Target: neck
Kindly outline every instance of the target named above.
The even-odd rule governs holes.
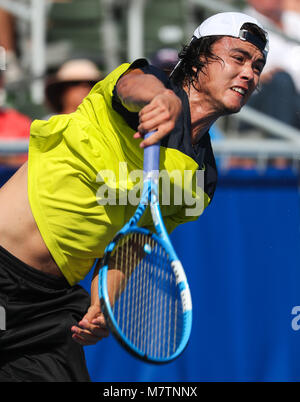
[[[191,116],[191,140],[192,144],[196,144],[201,136],[206,132],[207,132],[212,125],[221,115],[221,113],[216,111],[216,109],[212,107],[211,102],[206,98],[205,94],[198,91],[192,86],[190,88],[184,87],[189,99],[190,110]]]

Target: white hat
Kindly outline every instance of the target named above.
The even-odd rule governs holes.
[[[212,16],[207,19],[194,31],[194,36],[192,37],[199,39],[205,37],[218,35],[235,37],[245,41],[249,41],[259,48],[263,53],[266,59],[269,49],[269,43],[268,36],[267,32],[263,29],[262,25],[254,18],[245,14],[237,12],[224,12]],[[257,37],[241,27],[246,23],[250,23],[256,25],[264,31],[266,39],[265,43]]]
[[[262,52],[266,61],[269,49],[269,44],[268,33],[263,28],[261,24],[254,18],[245,14],[237,12],[225,12],[223,13],[219,13],[212,16],[207,19],[199,26],[196,29],[190,43],[191,43],[196,39],[212,36],[229,36],[239,38],[242,40],[250,42],[259,48]],[[242,27],[246,23],[250,23],[255,25],[262,29],[265,35],[265,42],[258,37]],[[170,74],[170,78],[174,74],[175,70],[180,66],[184,59],[180,59]]]
[[[86,59],[74,59],[67,61],[60,67],[58,71],[55,75],[48,78],[45,87],[45,92],[46,98],[48,102],[51,107],[55,112],[60,113],[62,108],[61,103],[61,97],[64,89],[64,85],[68,83],[83,82],[88,82],[92,86],[103,78],[102,72],[98,69],[97,65],[90,60]]]
[[[66,61],[60,68],[56,74],[56,80],[60,82],[77,81],[99,81],[101,77],[101,73],[98,69],[95,63],[87,59],[71,59],[73,60]]]

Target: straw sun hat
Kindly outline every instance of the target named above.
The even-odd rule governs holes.
[[[60,113],[62,108],[61,101],[61,97],[64,90],[67,86],[73,85],[77,83],[84,82],[90,83],[91,86],[96,85],[95,84],[104,77],[97,67],[92,61],[84,59],[75,59],[66,62],[62,65],[54,76],[50,77],[46,83],[45,92],[47,101],[52,108],[58,113]]]

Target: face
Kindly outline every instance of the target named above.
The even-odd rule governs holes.
[[[75,84],[67,86],[64,91],[62,96],[63,112],[67,111],[68,113],[76,111],[76,110],[79,105],[83,100],[89,93],[91,89],[91,85],[87,82],[79,82]]]
[[[283,0],[248,0],[249,5],[250,5],[263,15],[271,17],[282,10],[283,6]]]
[[[257,47],[250,43],[237,38],[227,37],[223,37],[213,45],[212,52],[223,60],[214,60],[208,63],[204,70],[198,74],[198,80],[195,84],[196,89],[198,90],[202,100],[211,113],[222,115],[234,113],[238,112],[246,103],[258,84],[260,75],[265,63],[262,53]]]

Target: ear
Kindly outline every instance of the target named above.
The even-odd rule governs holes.
[[[192,68],[192,69],[195,74],[193,78],[192,84],[194,88],[198,88],[199,82],[199,77],[200,71],[197,71],[197,69],[194,65]]]

